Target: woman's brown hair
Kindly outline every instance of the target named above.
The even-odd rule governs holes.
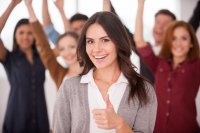
[[[57,41],[57,46],[59,43],[59,41],[65,37],[70,36],[76,40],[78,42],[79,37],[77,33],[70,31],[66,32],[64,34],[60,35]]]
[[[84,66],[84,69],[82,75],[88,73],[91,68],[95,67],[93,63],[91,61],[86,52],[86,33],[88,29],[91,25],[96,23],[102,26],[102,27],[105,31],[109,37],[114,43],[116,47],[117,53],[117,58],[119,66],[120,69],[125,76],[128,80],[130,88],[129,99],[138,98],[139,102],[142,104],[146,104],[148,101],[147,91],[145,86],[144,79],[134,70],[135,66],[132,64],[130,59],[131,53],[131,44],[129,38],[125,29],[122,23],[117,16],[110,12],[97,12],[88,19],[83,28],[81,35],[79,39],[78,50],[77,49],[78,55],[78,57],[81,57],[81,60]]]
[[[19,27],[23,25],[29,25],[30,24],[28,19],[22,18],[24,19],[20,19],[17,23],[14,30],[13,39],[13,48],[12,52],[16,52],[19,48],[19,47],[16,40],[16,33]],[[36,49],[35,48],[35,41],[34,39],[32,46],[32,48]]]
[[[171,51],[171,47],[173,39],[173,35],[176,28],[183,27],[185,29],[186,29],[190,36],[192,46],[189,51],[187,56],[187,60],[191,60],[194,59],[199,58],[200,52],[199,48],[199,44],[195,33],[194,30],[191,25],[183,21],[176,21],[171,24],[170,25],[167,30],[166,30],[164,39],[162,47],[160,54],[160,57],[162,57],[166,59],[171,59],[173,56]]]

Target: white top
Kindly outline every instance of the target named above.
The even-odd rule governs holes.
[[[82,76],[81,81],[79,82],[84,83],[88,83],[88,98],[90,113],[90,133],[116,133],[115,129],[109,130],[107,130],[101,129],[97,127],[93,117],[92,110],[95,109],[104,109],[106,108],[106,104],[94,80],[93,75],[93,70],[95,69],[91,69],[86,75]],[[118,110],[119,105],[125,91],[126,87],[128,83],[128,81],[123,74],[124,73],[121,73],[119,78],[116,83],[112,84],[109,89],[108,92],[109,98],[114,108],[115,112],[119,111]]]
[[[161,45],[153,45],[152,48],[155,55],[158,56],[161,50]]]
[[[130,59],[131,59],[131,61],[136,67],[135,71],[139,73],[140,73],[140,59],[138,55],[133,51],[132,51]]]

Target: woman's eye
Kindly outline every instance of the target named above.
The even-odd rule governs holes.
[[[59,48],[59,51],[64,51],[64,48]]]
[[[184,36],[183,35],[182,40],[186,41],[184,40],[188,40],[188,38]]]
[[[87,40],[86,42],[87,44],[91,44],[95,41],[91,40]]]
[[[72,49],[76,48],[76,46],[70,46],[71,50]]]
[[[109,42],[111,40],[107,39],[102,39],[102,42]]]

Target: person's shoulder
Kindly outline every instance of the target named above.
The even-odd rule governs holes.
[[[143,83],[144,81],[144,86],[147,91],[155,91],[154,87],[153,87],[152,83],[149,82],[151,81],[144,80]]]
[[[62,89],[64,91],[69,91],[71,93],[79,90],[79,89],[81,85],[80,80],[81,80],[81,76],[73,76],[75,77],[71,77],[64,80],[61,85],[60,89]]]
[[[81,76],[76,76],[68,78],[63,81],[63,85],[66,86],[66,85],[69,86],[75,86],[79,84],[80,84]]]
[[[151,100],[153,99],[156,98],[155,88],[153,86],[149,81],[144,80],[144,85],[147,95],[150,101]]]

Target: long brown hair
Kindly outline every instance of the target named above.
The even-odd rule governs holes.
[[[92,24],[96,23],[102,26],[102,27],[105,31],[109,37],[114,43],[116,45],[117,55],[118,64],[120,69],[125,76],[128,80],[130,86],[129,101],[134,98],[138,98],[139,102],[142,104],[146,104],[148,101],[147,92],[145,88],[145,86],[144,79],[134,70],[135,66],[132,64],[130,59],[131,53],[131,44],[129,38],[125,29],[122,23],[117,16],[112,13],[108,12],[98,12],[89,18],[89,19],[85,24],[82,30],[81,37],[80,35],[78,47],[77,53],[78,51],[78,57],[81,57],[81,61],[83,62],[84,68],[82,75],[88,73],[91,68],[95,67],[93,63],[91,61],[86,52],[86,33],[88,29]]]
[[[170,25],[167,30],[166,30],[164,39],[162,48],[160,54],[160,56],[164,58],[169,59],[173,57],[171,50],[171,47],[173,39],[173,34],[175,29],[179,27],[182,27],[189,33],[191,40],[192,47],[190,49],[187,56],[187,60],[191,60],[194,59],[199,58],[200,52],[199,48],[199,44],[195,33],[194,30],[191,25],[183,21],[176,21],[171,24]]]
[[[23,25],[29,25],[30,24],[28,19],[22,18],[24,19],[20,19],[17,23],[14,30],[13,39],[13,48],[12,52],[16,52],[19,48],[19,47],[16,40],[16,32],[19,27]],[[35,39],[33,42],[32,48],[35,48]]]

